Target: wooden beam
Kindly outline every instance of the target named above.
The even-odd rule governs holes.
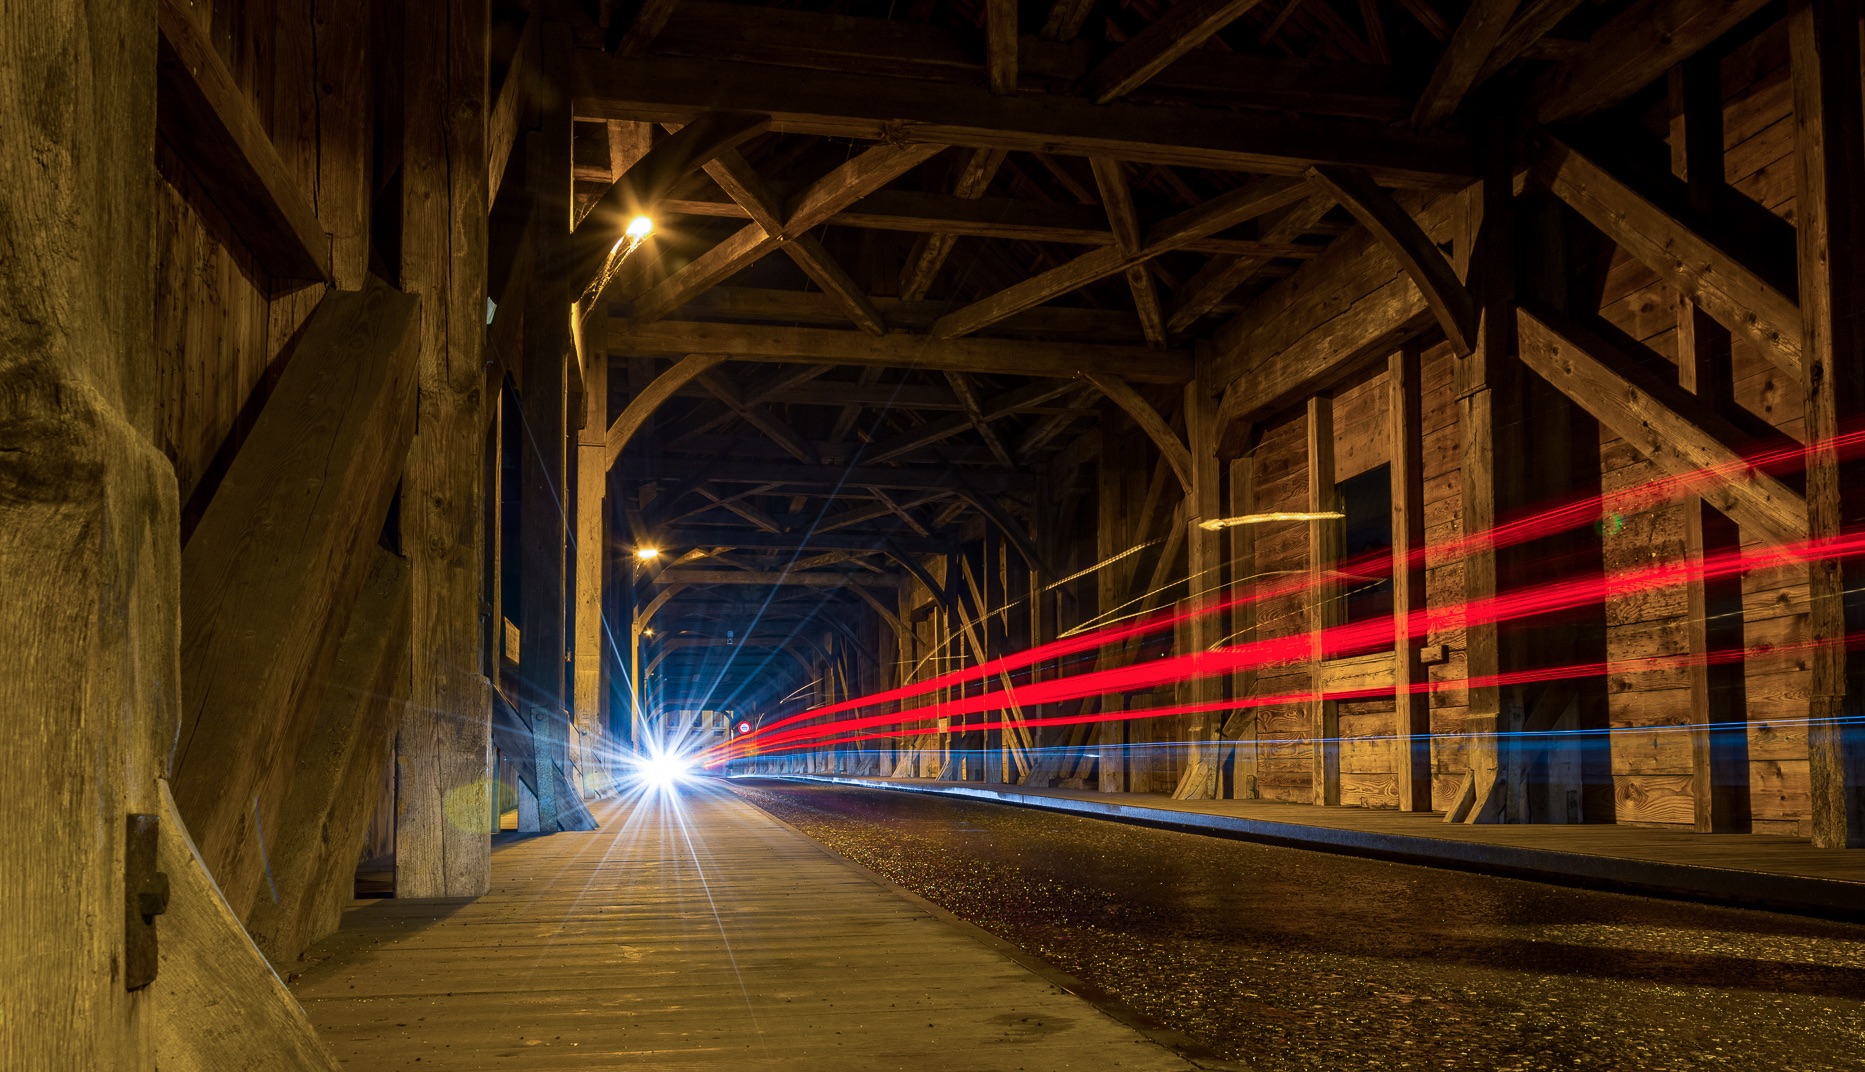
[[[1340,586],[1333,571],[1344,556],[1344,522],[1337,520],[1308,521],[1308,557],[1309,587],[1304,598],[1310,642],[1310,688],[1311,800],[1315,805],[1340,805],[1340,755],[1338,703],[1322,696],[1327,668],[1325,642],[1329,630],[1345,622]],[[1307,408],[1307,510],[1318,514],[1341,510],[1335,470],[1333,399],[1328,393],[1311,396]]]
[[[922,144],[899,147],[890,143],[870,147],[815,183],[797,197],[779,231],[772,233],[753,223],[672,274],[636,301],[634,315],[639,320],[652,323],[694,296],[736,274],[785,241],[815,228],[849,205],[935,155],[943,146]]]
[[[1542,124],[1552,124],[1604,110],[1627,99],[1761,10],[1768,0],[1637,0],[1594,32],[1580,60],[1550,72],[1535,84],[1536,117]]]
[[[415,299],[378,285],[361,292],[329,292],[314,312],[297,343],[297,350],[188,544],[182,560],[182,720],[173,759],[175,793],[197,845],[231,904],[249,905],[265,874],[257,843],[255,798],[284,790],[272,777],[291,768],[280,750],[295,739],[295,719],[316,697],[309,691],[324,681],[343,626],[360,591],[413,433],[417,342]]]
[[[1763,356],[1784,370],[1798,375],[1801,370],[1801,312],[1795,296],[1775,287],[1725,247],[1683,218],[1689,211],[1683,204],[1664,204],[1562,142],[1550,138],[1548,149],[1532,175],[1555,195],[1723,325],[1747,338]]]
[[[643,0],[628,29],[616,47],[615,55],[624,58],[646,56],[681,0]]]
[[[744,550],[768,550],[791,551],[814,550],[873,551],[904,550],[916,553],[947,553],[953,549],[952,541],[943,538],[887,534],[828,532],[813,530],[773,532],[769,531],[716,531],[695,527],[667,529],[657,532],[656,539],[663,549],[718,546],[727,543]]]
[[[1021,311],[1184,246],[1190,242],[1299,201],[1307,194],[1302,184],[1278,178],[1260,178],[1148,228],[1139,248],[1122,249],[1119,245],[1098,249],[941,317],[932,328],[934,337],[952,339],[974,332]]]
[[[986,71],[991,92],[1001,95],[1016,93],[1018,78],[1018,0],[984,0]]]
[[[1185,442],[1150,403],[1145,400],[1131,385],[1117,377],[1100,374],[1083,374],[1086,379],[1130,416],[1160,451],[1162,456],[1177,477],[1184,492],[1188,494],[1194,489],[1191,457]]]
[[[1002,441],[991,427],[981,404],[976,390],[963,372],[947,372],[946,377],[960,400],[967,418],[1000,464],[1007,468],[1013,467],[1014,463]]]
[[[1104,211],[1092,205],[1067,204],[1000,197],[964,197],[905,190],[884,190],[868,195],[824,222],[838,226],[950,236],[967,236],[1095,246],[1113,246],[1117,240],[1107,226]],[[1193,239],[1178,247],[1187,251],[1219,255],[1303,258],[1315,256],[1319,249],[1290,242],[1248,238],[1207,237]],[[689,199],[670,199],[662,203],[668,212],[723,218],[747,219],[749,214],[735,203]],[[999,156],[998,150],[977,150]]]
[[[1741,432],[1701,401],[1676,385],[1648,374],[1635,359],[1616,350],[1608,341],[1551,311],[1524,307],[1518,311],[1517,323],[1522,361],[1671,476],[1687,478],[1709,468],[1718,474],[1698,490],[1702,497],[1753,535],[1778,544],[1807,538],[1807,501],[1773,477],[1749,466],[1743,457]]]
[[[611,318],[603,342],[610,351],[635,355],[676,354],[707,354],[739,360],[894,367],[1044,377],[1071,377],[1083,371],[1112,373],[1135,382],[1182,383],[1191,379],[1191,358],[1186,351],[1158,351],[1143,347],[1044,342],[989,338],[939,339],[899,333],[876,337],[857,332],[822,329],[686,322],[643,323]]]
[[[678,131],[654,145],[635,165],[616,179],[583,216],[563,253],[565,277],[578,293],[598,274],[633,216],[652,215],[661,201],[690,173],[769,128],[768,116],[709,110],[683,125]]]
[[[1498,43],[1484,60],[1474,84],[1480,85],[1516,59],[1525,56],[1575,10],[1580,6],[1581,0],[1520,0],[1515,14]]]
[[[609,427],[605,436],[605,455],[607,466],[612,468],[628,443],[654,412],[680,389],[727,359],[724,354],[693,353],[681,358],[669,369],[657,376],[651,384],[632,399]]]
[[[974,427],[977,420],[987,422],[1004,418],[1050,401],[1074,390],[1074,384],[1066,381],[1052,381],[1031,385],[978,400],[976,419],[968,409],[961,415],[927,422],[872,445],[861,457],[871,465],[924,449],[959,434],[967,427]]]
[[[918,301],[925,297],[954,246],[956,236],[949,233],[936,233],[927,236],[918,243],[908,265],[901,273],[900,298],[906,301]],[[973,149],[954,184],[954,197],[965,200],[977,200],[986,192],[1007,154],[999,149]]]
[[[1295,175],[1318,163],[1364,167],[1382,181],[1452,190],[1466,183],[1473,168],[1470,149],[1462,137],[1383,128],[1359,121],[1317,116],[1292,125],[1280,115],[1242,110],[1224,113],[1224,122],[1212,122],[1210,109],[1115,102],[1110,105],[1038,95],[997,96],[982,86],[949,85],[837,72],[812,72],[774,79],[765,66],[657,57],[623,63],[583,49],[575,57],[585,90],[576,105],[579,117],[676,122],[687,120],[723,99],[773,117],[772,130],[825,136],[1100,156],[1165,165]]]
[[[1018,472],[1012,472],[875,466],[812,466],[793,463],[761,462],[708,462],[668,459],[630,471],[630,478],[738,483],[774,483],[836,487],[917,490],[964,490],[968,487],[996,494],[1030,495],[1035,485],[1035,477]]]
[[[872,335],[886,334],[886,323],[859,285],[834,260],[812,234],[801,234],[779,246],[824,292],[841,305],[847,318],[858,327]],[[783,230],[779,201],[745,159],[736,150],[728,150],[704,166],[706,172],[734,202],[745,209],[753,222],[768,234],[781,234]]]
[[[1389,442],[1393,584],[1395,721],[1394,771],[1397,776],[1399,811],[1432,811],[1430,692],[1411,688],[1428,678],[1419,656],[1425,637],[1411,632],[1412,617],[1427,611],[1422,404],[1422,375],[1419,348],[1410,345],[1392,353],[1387,362],[1387,433]]]
[[[904,578],[883,574],[844,572],[840,573],[818,572],[762,572],[723,570],[703,570],[682,567],[663,571],[654,578],[656,584],[789,586],[838,588],[845,586],[900,588],[908,583]]]
[[[494,100],[487,124],[487,206],[495,203],[522,123],[533,98],[533,85],[540,60],[537,56],[540,18],[533,15],[527,17],[517,45]]]
[[[407,22],[428,31],[403,36],[402,160],[398,279],[419,301],[419,419],[402,474],[399,525],[411,561],[412,649],[432,664],[415,676],[409,690],[409,708],[395,737],[398,775],[395,815],[396,895],[403,897],[475,897],[491,888],[490,849],[486,839],[455,821],[460,812],[484,814],[491,808],[487,752],[492,700],[485,673],[484,558],[488,213],[485,130],[488,12],[478,7],[433,0],[408,0],[402,6]],[[567,230],[567,214],[557,220],[556,235]]]
[[[1865,513],[1859,461],[1841,458],[1833,437],[1857,428],[1865,412],[1865,328],[1857,312],[1865,306],[1865,209],[1857,194],[1865,168],[1865,112],[1860,95],[1860,7],[1849,0],[1791,0],[1787,17],[1795,135],[1796,210],[1801,298],[1807,456],[1806,480],[1809,534],[1818,541],[1857,531]],[[1813,845],[1828,849],[1865,847],[1865,734],[1847,719],[1858,714],[1862,656],[1847,637],[1860,627],[1851,595],[1865,580],[1857,562],[1825,558],[1809,564],[1807,631],[1815,646],[1810,654],[1808,750]]]
[[[314,210],[271,141],[258,114],[198,21],[178,0],[161,0],[156,9],[159,38],[157,69],[158,128],[163,139],[174,148],[257,261],[275,282],[329,281],[329,243]]]
[[[1310,170],[1309,179],[1335,198],[1380,240],[1413,280],[1457,354],[1470,354],[1474,341],[1476,311],[1474,301],[1444,255],[1429,238],[1417,221],[1363,172],[1346,169],[1316,167]]]
[[[1106,104],[1128,94],[1162,71],[1184,54],[1202,46],[1206,40],[1258,4],[1262,0],[1182,0],[1165,8],[1154,21],[1100,62],[1087,78],[1088,94],[1099,104]]]
[[[1403,341],[1429,328],[1433,316],[1420,291],[1387,247],[1366,230],[1357,230],[1334,242],[1321,257],[1264,293],[1220,329],[1212,341],[1212,383],[1227,383],[1219,420],[1220,432],[1228,434],[1247,420],[1294,402],[1369,362],[1381,359]],[[1456,251],[1467,258],[1471,240],[1460,224],[1471,215],[1474,192],[1428,202],[1417,219],[1431,240],[1452,242]]]
[[[1044,40],[1066,42],[1074,40],[1094,5],[1093,0],[1054,0],[1040,33]]]
[[[763,407],[746,403],[736,385],[722,370],[716,368],[701,372],[697,381],[741,418],[769,437],[798,461],[810,465],[821,464],[821,458],[808,442],[780,419],[765,411]]]
[[[1484,65],[1494,53],[1518,7],[1520,0],[1473,0],[1446,48],[1441,54],[1413,113],[1413,123],[1420,127],[1432,127],[1457,111],[1469,91],[1473,88]]]
[[[1183,333],[1269,264],[1272,256],[1238,255],[1219,255],[1185,282],[1174,294],[1166,325],[1168,332]],[[1260,234],[1261,241],[1271,244],[1290,243],[1308,233],[1335,204],[1331,197],[1317,194],[1287,209],[1264,226]]]
[[[250,905],[241,908],[249,935],[273,963],[292,963],[311,942],[335,930],[354,892],[355,869],[374,796],[370,790],[392,759],[392,743],[410,685],[412,606],[409,562],[378,547],[365,583],[343,633],[331,671],[332,687],[325,693],[300,749],[290,760],[294,774],[288,795],[267,832],[269,886],[258,888]]]

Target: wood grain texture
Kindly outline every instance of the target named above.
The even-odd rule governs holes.
[[[397,739],[396,883],[398,896],[472,896],[487,883],[486,830],[462,818],[489,815],[486,755],[491,713],[480,608],[484,555],[483,520],[487,227],[486,28],[483,10],[439,0],[423,0],[407,12],[433,32],[408,35],[405,43],[401,255],[401,283],[421,304],[418,432],[410,446],[402,483],[401,532],[412,570],[413,651],[420,663]]]
[[[411,570],[408,561],[378,547],[365,585],[351,614],[330,673],[331,683],[291,764],[290,790],[269,830],[268,881],[240,913],[253,940],[274,964],[291,963],[310,942],[333,930],[338,922],[331,910],[349,902],[374,780],[388,761],[387,746],[396,730],[411,678]]]
[[[1604,341],[1546,310],[1523,309],[1518,314],[1522,360],[1608,427],[1631,441],[1668,475],[1684,478],[1709,468],[1717,478],[1699,490],[1704,497],[1746,529],[1779,543],[1807,538],[1806,500],[1771,476],[1743,463],[1737,431],[1682,389],[1642,374],[1633,362],[1611,351]]]
[[[1257,5],[1261,0],[1182,0],[1167,7],[1156,19],[1098,63],[1086,80],[1090,94],[1097,103],[1104,104],[1129,94],[1185,54],[1200,47],[1213,35]]]
[[[295,740],[304,703],[314,699],[362,582],[414,429],[415,300],[379,284],[360,292],[330,292],[319,305],[273,395],[210,505],[184,555],[182,582],[182,683],[184,714],[174,754],[175,795],[194,837],[231,903],[248,904],[264,872],[255,825],[260,794],[276,804],[271,777],[286,741]]]
[[[1537,117],[1542,124],[1551,124],[1596,112],[1621,102],[1666,73],[1672,66],[1702,50],[1763,7],[1764,0],[1638,0],[1594,32],[1580,61],[1546,73],[1536,84]]]
[[[1694,230],[1690,224],[1573,148],[1554,140],[1535,173],[1554,194],[1729,329],[1742,334],[1766,357],[1791,374],[1801,373],[1801,313],[1794,296],[1780,291],[1742,261],[1741,257]]]
[[[585,51],[578,58],[578,117],[680,122],[727,100],[772,117],[772,130],[874,140],[891,137],[908,142],[1113,157],[1133,162],[1293,175],[1318,162],[1364,167],[1381,181],[1443,189],[1461,188],[1473,170],[1468,143],[1458,136],[1428,135],[1345,119],[1307,117],[1297,125],[1279,115],[1238,110],[1214,124],[1204,108],[1155,106],[1118,101],[1105,105],[1054,96],[996,96],[985,86],[949,85],[839,71],[793,72],[774,79],[766,66],[656,56],[625,63]]]
[[[777,1069],[851,1070],[884,1067],[946,1032],[965,1041],[911,1058],[922,1067],[1001,1072],[1038,1067],[1118,1067],[1143,1072],[1187,1071],[1192,1066],[1008,958],[995,942],[904,895],[708,782],[672,803],[662,794],[599,808],[603,830],[510,842],[496,853],[494,891],[471,906],[424,906],[385,902],[358,907],[321,951],[329,957],[296,981],[297,992],[333,1049],[352,1067],[463,1069],[493,1059],[520,1069],[613,1069],[617,1052],[650,1053],[656,1066],[672,1070],[719,1068],[722,1062],[751,1062]],[[540,990],[528,982],[539,956],[534,942],[510,940],[520,932],[549,932],[559,987]],[[885,960],[849,953],[851,932],[892,953]],[[789,999],[806,990],[825,1016]],[[896,957],[915,965],[910,979],[897,970]],[[711,898],[691,894],[703,884]]]
[[[154,1004],[153,1045],[158,1068],[183,1072],[240,1072],[276,1069],[285,1072],[338,1072],[338,1065],[297,1002],[241,926],[188,835],[188,829],[163,782],[157,864],[170,878],[170,905],[162,918],[161,969],[150,990]]]
[[[176,0],[161,0],[156,6],[161,37],[158,101],[163,135],[184,157],[268,272],[279,280],[329,280],[330,246],[312,204],[308,203],[268,135],[260,117],[195,18]]]

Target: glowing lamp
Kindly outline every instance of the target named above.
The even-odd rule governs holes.
[[[650,757],[642,763],[641,769],[643,777],[652,784],[661,789],[670,789],[685,777],[690,768],[690,764],[682,758],[663,754]]]
[[[650,547],[639,547],[635,553],[636,558],[640,561],[647,562],[655,560],[659,557],[661,552],[658,548]]]
[[[630,238],[643,239],[653,232],[653,222],[648,216],[640,215],[631,219],[626,227],[626,233]]]

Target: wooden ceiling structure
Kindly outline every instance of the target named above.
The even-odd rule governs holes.
[[[492,114],[493,176],[515,143],[526,85],[553,80],[570,93],[578,248],[600,250],[631,214],[650,213],[655,233],[618,263],[581,255],[572,286],[590,274],[582,365],[608,358],[605,457],[615,470],[612,542],[665,547],[683,560],[660,576],[688,581],[663,618],[675,632],[718,624],[679,618],[681,603],[740,585],[814,586],[819,607],[864,606],[853,593],[903,574],[905,556],[948,551],[989,524],[1044,569],[1035,526],[1058,454],[1089,450],[1096,426],[1120,413],[1138,423],[1189,488],[1184,392],[1229,393],[1222,419],[1232,427],[1315,377],[1274,369],[1244,377],[1242,336],[1253,301],[1360,223],[1419,247],[1424,294],[1460,293],[1413,219],[1429,202],[1473,185],[1482,167],[1481,141],[1500,115],[1530,112],[1539,123],[1568,123],[1621,102],[1764,5],[1683,0],[1476,0],[1464,10],[1430,0],[1099,0],[758,4],[697,0],[649,0],[633,10],[604,4],[552,48],[533,24],[509,26],[503,88]],[[1435,321],[1462,341],[1475,314],[1434,302]],[[710,694],[725,677],[681,669]],[[692,652],[673,660],[719,666],[718,652]],[[757,631],[807,632],[773,617]]]

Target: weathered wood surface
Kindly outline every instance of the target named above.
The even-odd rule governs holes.
[[[1690,57],[1763,8],[1765,0],[1638,0],[1594,32],[1580,61],[1549,72],[1537,86],[1537,120],[1550,124],[1599,111],[1621,102],[1659,78],[1678,62]]]
[[[491,713],[481,606],[485,553],[483,516],[488,196],[485,177],[487,40],[484,9],[438,0],[406,4],[406,17],[425,32],[408,34],[404,46],[401,284],[421,304],[417,433],[409,448],[402,480],[400,535],[412,570],[413,650],[417,668],[397,743],[396,883],[398,896],[469,896],[484,890],[487,879],[487,830],[466,818],[489,815],[487,748]]]
[[[1859,6],[1846,0],[1794,0],[1788,22],[1793,84],[1797,229],[1802,307],[1806,437],[1813,444],[1806,461],[1806,500],[1810,536],[1819,541],[1856,531],[1862,515],[1859,461],[1841,458],[1831,439],[1856,428],[1865,411],[1865,329],[1857,313],[1865,299],[1865,211],[1856,194],[1860,174],[1865,174],[1865,109],[1857,87],[1861,58]],[[1859,697],[1846,695],[1865,684],[1858,653],[1846,639],[1857,612],[1848,613],[1844,595],[1862,583],[1858,564],[1827,558],[1810,565],[1809,633],[1816,646],[1810,654],[1809,753],[1810,807],[1815,844],[1828,848],[1865,848],[1865,748],[1859,727],[1836,721],[1859,711]]]
[[[330,245],[312,205],[307,202],[269,137],[257,111],[241,89],[205,31],[179,0],[159,0],[156,6],[160,36],[158,103],[162,136],[178,150],[259,261],[276,280],[329,280]]]
[[[1661,204],[1574,149],[1555,140],[1533,172],[1559,198],[1598,227],[1622,247],[1730,329],[1744,335],[1765,357],[1796,376],[1801,366],[1801,315],[1794,295],[1782,292],[1732,253],[1679,218],[1676,207]]]
[[[407,296],[376,284],[365,291],[328,293],[297,344],[297,351],[188,545],[182,564],[182,721],[174,753],[174,794],[196,842],[231,904],[249,905],[265,871],[256,823],[262,810],[272,814],[283,800],[282,781],[273,777],[302,734],[305,705],[315,699],[364,577],[414,429],[416,302]]]
[[[293,962],[306,945],[337,927],[337,910],[350,899],[374,784],[388,761],[387,746],[394,736],[412,676],[410,566],[404,559],[378,547],[364,587],[351,614],[330,673],[331,681],[300,749],[291,759],[291,789],[269,834],[268,879],[242,914],[249,934],[274,965]]]
[[[0,709],[6,711],[14,814],[4,837],[8,876],[0,885],[0,1008],[0,1067],[77,1072],[145,1072],[152,1068],[148,993],[125,991],[125,815],[159,812],[157,782],[178,715],[179,506],[173,469],[157,447],[155,296],[150,270],[156,187],[149,170],[156,139],[156,30],[151,6],[110,1],[7,16],[0,42],[0,100],[44,104],[10,121],[0,145],[0,247],[0,489],[0,572],[9,587],[0,604],[0,635],[9,667],[0,677]]]
[[[609,321],[603,341],[606,349],[629,354],[725,354],[734,360],[918,367],[922,369],[1070,378],[1078,372],[1105,372],[1143,383],[1186,383],[1192,376],[1191,354],[1183,350],[1160,351],[1144,347],[988,338],[937,339],[899,333],[876,337],[859,331],[692,322],[643,322],[614,318]]]
[[[1208,110],[1047,96],[999,96],[983,85],[950,85],[840,71],[789,72],[777,78],[764,65],[659,57],[623,62],[585,49],[577,53],[578,118],[683,122],[725,100],[773,117],[773,130],[877,141],[891,135],[919,143],[1099,156],[1156,164],[1295,175],[1316,162],[1365,167],[1381,181],[1446,189],[1459,188],[1473,171],[1468,144],[1459,137],[1417,133],[1326,116],[1310,116],[1295,124],[1273,114],[1235,111],[1212,123]]]
[[[168,909],[160,918],[160,971],[150,988],[153,1047],[157,1066],[165,1072],[335,1072],[339,1066],[298,1003],[241,926],[188,835],[187,828],[164,782],[161,789],[158,864],[170,882]]]
[[[630,1063],[669,1069],[714,1069],[733,1062],[773,1068],[867,1070],[904,1064],[923,1069],[1190,1069],[1190,1065],[1011,960],[995,941],[910,899],[709,782],[683,791],[674,806],[659,794],[598,806],[602,830],[507,842],[494,856],[494,890],[470,906],[421,906],[382,901],[350,911],[343,930],[314,951],[328,957],[296,980],[296,990],[323,1037],[350,1068],[476,1068],[607,1069]],[[555,985],[536,985],[546,963]]]
[[[1750,532],[1782,544],[1807,538],[1807,501],[1774,477],[1744,463],[1737,430],[1684,389],[1649,376],[1630,359],[1615,352],[1606,341],[1550,312],[1523,308],[1518,315],[1522,360],[1594,417],[1633,444],[1667,474],[1684,479],[1709,469],[1714,475],[1699,487],[1698,493]]]

